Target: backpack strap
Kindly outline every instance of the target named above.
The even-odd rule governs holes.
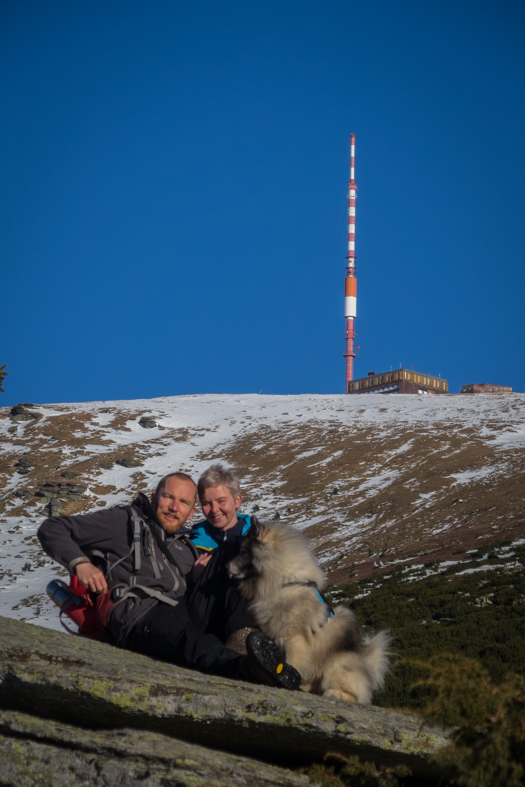
[[[134,507],[130,505],[129,512],[133,528],[133,543],[132,550],[134,553],[134,567],[136,573],[141,569],[141,523],[145,524]]]
[[[156,555],[153,547],[150,552],[150,557],[153,569],[155,579],[159,579],[161,575]],[[148,532],[151,538],[150,531],[145,522],[144,524],[145,528]]]
[[[146,521],[139,519],[139,525],[141,521],[145,538],[143,547],[144,549],[144,555],[149,558],[152,564],[153,572],[156,579],[160,578],[161,575],[155,551],[152,547],[152,534],[151,529]]]
[[[132,526],[132,544],[130,552],[118,561],[109,567],[108,576],[116,565],[126,559],[130,554],[134,554],[134,569],[136,574],[140,570],[142,561],[141,543],[143,531],[148,541],[144,546],[144,553],[151,561],[155,579],[161,576],[157,559],[151,541],[152,536],[165,558],[177,569],[180,576],[184,576],[176,559],[167,546],[154,523],[150,525],[134,506],[124,506],[119,507],[128,510]],[[190,546],[190,541],[186,539],[185,534],[181,534],[178,538],[184,539],[184,543]],[[175,573],[173,576],[176,584],[174,592],[178,587],[180,583]],[[197,550],[191,545],[192,553],[198,556]],[[133,577],[130,586],[137,587],[143,587],[135,584]],[[148,590],[150,595],[154,595],[157,591]]]
[[[140,514],[134,506],[121,506],[127,509],[131,518],[133,529],[133,533],[132,552],[134,552],[134,568],[137,573],[141,567],[141,528],[150,536],[149,541],[153,537],[157,545],[168,561],[178,569],[181,574],[180,568],[175,558],[169,550],[154,524],[151,527]],[[154,551],[148,547],[146,551],[152,562],[155,578],[161,577]]]
[[[149,597],[174,607],[178,606],[179,601],[151,588],[141,585],[120,585],[112,590],[112,596],[115,600],[107,615],[107,621],[117,606],[122,603],[131,598],[140,598]]]
[[[177,561],[175,557],[168,548],[157,528],[154,525],[149,529],[157,545],[161,551],[170,563],[178,569],[180,576],[184,576]]]
[[[108,562],[107,555],[100,550],[93,548],[86,547],[83,550],[85,554],[92,563],[103,571],[104,574],[106,575],[108,571]],[[97,562],[93,562],[93,558],[97,559]],[[74,574],[71,576],[75,576]]]
[[[130,551],[123,556],[123,557],[111,564],[109,562],[106,556],[103,556],[106,563],[106,571],[104,572],[107,580],[109,580],[114,569],[130,555],[134,553],[135,559],[134,567],[137,572],[137,564],[139,569],[141,565],[140,540],[140,519],[138,522],[133,521],[134,528],[132,545]],[[121,506],[119,507],[124,508],[130,511],[130,507],[126,506]],[[138,534],[138,540],[137,537],[137,532]]]

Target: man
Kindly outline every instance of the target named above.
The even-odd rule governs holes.
[[[239,478],[232,472],[220,464],[214,464],[203,473],[198,482],[198,493],[202,510],[206,520],[194,526],[192,530],[192,542],[202,554],[192,575],[201,572],[196,584],[189,596],[190,609],[204,621],[207,630],[214,633],[230,647],[241,653],[246,653],[246,639],[256,628],[255,619],[238,591],[236,581],[229,577],[226,566],[229,561],[238,554],[242,538],[251,526],[250,515],[237,513],[242,501]]]
[[[166,661],[216,674],[297,689],[300,679],[297,672],[283,661],[277,645],[263,635],[255,634],[247,658],[226,647],[214,634],[205,633],[201,622],[191,618],[184,597],[187,576],[194,564],[197,553],[184,526],[195,510],[196,486],[190,476],[177,471],[166,476],[159,482],[151,501],[141,492],[130,507],[118,506],[85,515],[50,517],[39,527],[38,536],[46,553],[78,577],[83,586],[94,593],[110,592],[113,603],[108,615],[107,628],[118,646]]]

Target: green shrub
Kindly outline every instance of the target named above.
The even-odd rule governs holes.
[[[318,763],[305,770],[311,781],[319,787],[382,787],[397,787],[404,784],[404,779],[410,775],[410,769],[404,766],[384,767],[377,767],[374,763],[361,761],[357,756],[345,757],[339,754],[329,753],[325,756],[323,765]]]
[[[487,568],[482,559],[490,551],[495,551],[496,557],[488,561],[497,568],[455,576],[443,573],[420,577],[413,571],[409,582],[406,570],[399,568],[386,577],[380,576],[331,589],[332,602],[336,604],[338,595],[355,598],[349,605],[353,609],[367,632],[387,628],[394,637],[393,645],[395,666],[387,676],[384,689],[375,695],[374,703],[388,707],[403,707],[421,711],[432,695],[433,687],[419,682],[425,673],[417,663],[429,661],[438,654],[449,654],[478,659],[495,683],[501,683],[509,671],[525,676],[525,573],[522,568],[507,569],[498,563],[502,558],[499,545],[492,545],[454,567],[454,571],[470,568]],[[524,562],[525,548],[520,546],[512,559]]]
[[[455,785],[459,787],[523,787],[525,768],[525,676],[510,674],[498,686],[492,682],[488,673],[478,661],[459,656],[441,654],[425,662],[412,660],[411,666],[424,675],[416,686],[428,700],[421,715],[425,719],[452,730],[452,743],[429,758],[437,767],[436,780],[415,778],[405,766],[378,766],[354,756],[350,757],[330,753],[325,756],[323,763],[317,763],[304,770],[314,784],[324,787],[399,787],[406,785],[421,787],[435,782],[440,774],[440,787]],[[430,689],[433,697],[428,699]]]
[[[455,728],[452,745],[442,750],[431,758],[449,771],[452,783],[466,787],[522,787],[525,762],[525,677],[511,673],[499,686],[493,684],[487,671],[476,661],[455,656],[440,655],[432,658],[428,663],[416,662],[415,666],[430,674],[419,684],[435,689],[435,696],[426,707],[422,715],[427,719],[443,726]]]
[[[432,758],[450,775],[447,783],[464,787],[521,787],[525,780],[525,547],[515,547],[511,556],[503,550],[509,542],[499,542],[477,550],[457,564],[426,577],[428,571],[436,571],[437,563],[408,570],[399,567],[386,576],[378,576],[330,589],[331,600],[336,605],[340,596],[355,599],[347,603],[354,611],[367,632],[387,628],[394,637],[395,662],[386,680],[384,689],[375,695],[374,703],[388,707],[416,710],[426,719],[453,730],[453,743]],[[308,774],[323,787],[355,785],[388,787],[401,784],[420,785],[418,780],[394,769],[382,769],[358,759],[327,755],[325,764],[312,766]],[[455,574],[466,569],[475,569],[470,573]]]

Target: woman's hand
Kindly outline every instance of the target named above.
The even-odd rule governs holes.
[[[204,553],[199,556],[195,562],[194,567],[199,566],[203,567],[207,566],[212,557],[212,553]]]

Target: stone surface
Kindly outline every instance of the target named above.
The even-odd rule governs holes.
[[[228,680],[187,670],[159,662],[106,645],[0,617],[0,707],[33,713],[36,707],[41,714],[66,723],[112,728],[133,727],[158,732],[188,741],[281,764],[294,765],[322,758],[326,751],[356,754],[379,763],[406,763],[417,775],[436,774],[436,765],[428,766],[427,756],[449,741],[441,728],[422,724],[417,717],[384,709]]]
[[[63,502],[55,498],[50,500],[48,504],[41,509],[41,513],[47,516],[58,516],[66,511],[66,508]]]
[[[155,428],[157,425],[155,418],[148,416],[144,416],[139,419],[139,425],[144,428]]]
[[[305,787],[311,783],[307,777],[275,766],[222,752],[214,751],[156,733],[126,729],[93,731],[16,712],[0,711],[0,755],[1,763],[0,784],[16,787],[60,786],[69,787],[73,784],[102,787],[112,787],[137,783],[145,787],[207,787],[218,786],[232,787],[250,785],[284,787]]]
[[[61,508],[65,510],[68,502],[82,499],[82,495],[87,489],[86,485],[77,484],[70,481],[63,481],[59,482],[45,482],[34,493],[36,497],[39,497],[51,502],[55,508]]]
[[[23,414],[25,410],[25,406],[22,404],[17,404],[11,408],[10,413],[13,416],[20,414]]]
[[[26,405],[22,404],[18,404],[11,408],[10,413],[10,417],[12,421],[16,423],[21,422],[32,420],[37,418],[37,415],[26,410]]]
[[[32,416],[28,413],[19,413],[11,416],[11,420],[16,423],[32,420]]]
[[[116,460],[116,464],[117,464],[126,468],[132,468],[139,467],[141,466],[141,462],[124,458],[121,458]]]
[[[19,458],[19,460],[13,465],[16,467],[25,468],[29,468],[34,466],[33,462],[26,456],[23,456]]]
[[[29,489],[19,489],[21,490],[16,490],[12,493],[12,497],[15,498],[19,498],[23,499],[27,498],[31,496],[31,493]]]

